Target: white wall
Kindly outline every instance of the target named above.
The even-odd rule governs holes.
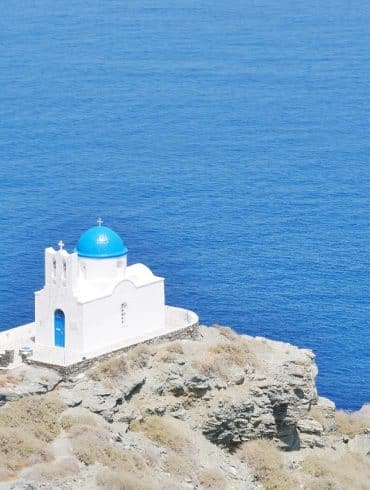
[[[61,309],[65,315],[65,348],[74,351],[79,351],[83,349],[82,339],[82,334],[78,330],[78,325],[82,325],[82,308],[76,301],[73,295],[73,287],[77,284],[78,274],[77,254],[69,254],[64,250],[55,251],[54,249],[49,248],[45,250],[45,286],[41,291],[35,292],[35,339],[38,344],[49,346],[55,346],[54,329],[54,314],[56,309]]]
[[[123,279],[127,265],[127,256],[123,256],[121,257],[106,259],[93,259],[80,257],[78,258],[80,274],[79,275],[81,281],[86,281],[90,283],[111,282],[117,281]]]
[[[83,304],[83,342],[85,350],[90,351],[101,348],[103,344],[108,346],[121,340],[126,339],[165,327],[165,313],[164,280],[159,278],[156,282],[138,288],[130,281],[123,281],[116,288],[111,296]],[[127,306],[125,321],[122,325],[121,306],[124,302]]]

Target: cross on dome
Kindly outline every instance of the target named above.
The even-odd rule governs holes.
[[[98,226],[102,226],[102,225],[104,222],[102,218],[100,216],[97,221]]]
[[[64,245],[65,245],[63,241],[61,240],[58,242],[59,250],[63,250]]]

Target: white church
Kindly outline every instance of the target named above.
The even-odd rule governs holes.
[[[14,358],[11,364],[15,366],[27,355],[31,361],[66,366],[138,343],[180,331],[198,324],[198,317],[192,311],[165,305],[165,294],[164,279],[155,275],[146,265],[140,263],[128,265],[128,249],[119,235],[111,229],[104,225],[100,218],[97,225],[83,233],[77,243],[76,249],[71,253],[64,249],[64,244],[60,240],[57,251],[51,247],[45,249],[45,283],[43,288],[35,293],[35,318],[33,323],[10,329],[0,333],[0,353],[9,352],[13,348]]]

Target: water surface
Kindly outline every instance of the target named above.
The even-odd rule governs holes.
[[[0,329],[33,320],[33,291],[43,285],[43,249],[63,239],[71,251],[81,233],[100,216],[126,239],[130,261],[142,261],[167,278],[167,302],[196,309],[204,323],[218,322],[248,333],[287,341],[315,350],[320,370],[318,383],[321,394],[332,398],[342,408],[357,408],[370,399],[370,225],[369,132],[370,110],[370,5],[366,1],[351,2],[235,1],[81,1],[22,1],[3,3],[0,21],[0,222],[1,228]]]

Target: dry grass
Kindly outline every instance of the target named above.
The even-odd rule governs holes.
[[[326,432],[330,429],[330,425],[324,411],[318,407],[317,406],[313,406],[308,413],[308,415],[321,424],[325,432]]]
[[[106,490],[152,490],[155,488],[157,488],[152,480],[146,476],[140,474],[140,477],[121,471],[114,471],[107,469],[103,469],[98,473],[97,477],[97,481],[98,488]]]
[[[96,427],[98,425],[96,419],[93,415],[85,414],[72,415],[68,414],[63,414],[60,420],[61,426],[65,431],[69,432],[73,427],[80,426]]]
[[[159,444],[167,447],[176,452],[180,453],[191,444],[191,440],[182,428],[180,422],[169,417],[162,417],[154,415],[146,418],[142,422],[132,421],[130,425],[130,430],[143,433],[151,440]]]
[[[147,469],[147,465],[143,457],[136,452],[123,449],[117,444],[110,440],[110,434],[107,430],[100,428],[91,428],[87,431],[85,426],[75,426],[70,433],[73,451],[77,458],[86,465],[90,465],[98,463],[108,467],[113,470],[120,469],[137,474],[144,473]]]
[[[0,427],[0,465],[12,474],[15,472],[28,465],[30,457],[36,454],[41,455],[43,454],[46,446],[44,442],[38,439],[28,432],[20,429]]]
[[[239,338],[239,335],[233,330],[230,327],[222,326],[218,324],[214,324],[210,327],[217,329],[220,333],[222,335],[231,341],[234,341]]]
[[[25,477],[27,481],[39,481],[48,482],[51,480],[59,478],[64,478],[75,475],[79,474],[79,466],[77,461],[73,458],[69,457],[65,457],[65,458],[55,461],[35,465],[27,471]]]
[[[187,478],[192,478],[194,474],[194,464],[186,458],[183,457],[179,458],[178,453],[170,452],[166,457],[163,463],[163,467],[165,471],[169,473],[173,479],[177,481],[181,479],[183,480]]]
[[[8,405],[4,408],[0,410],[0,467],[13,473],[28,465],[32,457],[36,457],[46,460],[46,445],[58,435],[61,427],[58,420],[61,413],[65,407],[62,403],[51,396],[41,396],[37,395],[23,398]]]
[[[109,378],[115,378],[128,373],[128,367],[126,358],[123,354],[119,356],[113,356],[101,361],[87,373],[90,378],[96,381],[103,380]]]
[[[141,369],[147,366],[152,354],[150,347],[145,344],[140,344],[127,352],[126,356],[131,369],[139,368]]]
[[[64,404],[53,396],[43,396],[36,395],[23,398],[6,406],[6,407],[0,410],[0,428],[12,428],[26,431],[42,441],[48,442],[54,439],[59,433],[61,428],[58,419],[60,415],[65,408]]]
[[[96,381],[110,381],[128,374],[130,370],[141,369],[147,365],[151,355],[151,350],[146,344],[141,344],[122,354],[115,354],[104,360],[99,362],[91,369],[86,373],[90,378]]]
[[[215,376],[225,380],[228,380],[230,376],[234,371],[236,367],[243,370],[249,366],[257,366],[256,356],[249,349],[247,341],[239,337],[236,341],[225,340],[209,347],[208,352],[202,359],[197,359],[192,362],[192,367],[197,370],[200,374],[207,376]]]
[[[183,346],[180,341],[174,341],[167,344],[166,348],[168,352],[179,354],[184,354]]]
[[[0,373],[0,387],[6,387],[6,386],[15,384],[17,381],[17,379],[9,372],[5,370],[1,370]]]
[[[171,363],[176,361],[177,359],[177,355],[173,352],[171,352],[167,350],[162,350],[158,352],[157,352],[155,356],[155,361],[161,363]]]
[[[294,478],[288,471],[284,469],[282,458],[280,452],[271,441],[265,440],[255,440],[244,444],[236,451],[236,456],[255,470],[255,475],[257,480],[262,483],[263,487],[267,490],[276,490],[280,489],[289,490],[294,490],[298,487],[297,482]]]
[[[338,410],[335,415],[335,420],[337,427],[342,433],[347,435],[351,437],[355,435],[363,433],[365,429],[370,428],[370,416],[364,412],[352,412],[354,413]]]
[[[363,455],[349,452],[339,458],[335,457],[330,457],[324,454],[314,454],[307,456],[302,465],[302,470],[312,477],[306,488],[321,488],[329,489],[342,488],[354,490],[369,490],[370,472],[369,458]]]
[[[209,348],[210,353],[217,357],[221,357],[227,362],[232,363],[240,367],[244,367],[248,361],[249,352],[246,345],[241,342],[229,342],[221,342]]]
[[[198,480],[201,486],[201,488],[213,490],[224,490],[228,488],[228,482],[221,471],[217,468],[204,468],[197,473]]]

